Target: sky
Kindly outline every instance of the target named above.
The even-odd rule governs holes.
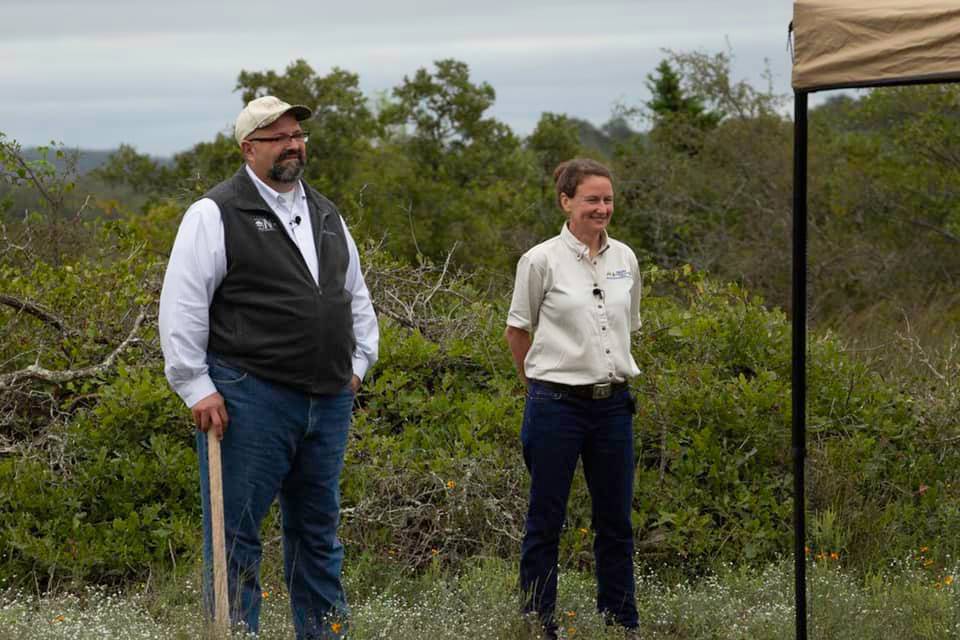
[[[764,69],[770,69],[776,92],[790,93],[790,65],[786,30],[792,14],[791,0],[469,0],[336,0],[286,4],[236,0],[226,3],[191,0],[0,0],[0,132],[26,146],[59,141],[72,148],[110,149],[124,143],[150,155],[167,156],[229,130],[243,103],[235,87],[239,71],[283,71],[293,60],[304,58],[320,76],[337,67],[359,74],[360,88],[371,98],[394,87],[421,68],[433,69],[433,61],[449,57],[468,63],[474,83],[487,82],[497,91],[496,103],[489,113],[522,136],[530,133],[545,110],[585,119],[599,126],[610,119],[616,105],[641,106],[649,96],[645,81],[669,49],[680,52],[731,53],[733,77],[765,88]]]

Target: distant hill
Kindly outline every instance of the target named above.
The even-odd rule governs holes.
[[[73,149],[65,148],[64,151],[69,154],[76,153],[77,157],[76,168],[78,175],[84,175],[105,164],[116,150],[103,150]],[[23,148],[23,157],[28,160],[36,160],[41,157],[36,147]],[[51,152],[47,158],[61,170],[65,165],[65,161],[54,157],[56,152]],[[165,157],[153,157],[160,165],[167,165],[172,163],[172,159]]]
[[[577,126],[580,143],[586,148],[596,151],[608,158],[613,156],[617,144],[626,142],[631,139],[644,134],[633,130],[624,117],[614,117],[599,128],[588,121],[579,118],[571,117],[571,121]]]

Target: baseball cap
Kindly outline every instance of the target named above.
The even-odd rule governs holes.
[[[270,125],[283,115],[289,112],[300,122],[311,117],[312,112],[308,107],[301,105],[291,105],[276,97],[267,95],[250,101],[238,115],[235,124],[235,137],[238,143],[242,142],[246,137],[256,130]]]

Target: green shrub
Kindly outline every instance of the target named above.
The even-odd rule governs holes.
[[[54,311],[79,331],[64,331],[7,309],[3,354],[10,368],[26,366],[35,358],[53,370],[100,363],[130,329],[135,309],[146,308],[150,314],[135,343],[102,373],[62,384],[33,380],[0,391],[6,417],[3,436],[17,445],[0,461],[2,572],[106,581],[142,576],[199,548],[200,532],[196,463],[188,414],[164,380],[151,317],[155,289],[144,290],[142,282],[155,282],[163,262],[125,259],[120,248],[138,237],[118,225],[111,246],[61,265],[0,263],[12,293]],[[415,570],[483,555],[515,557],[523,528],[528,480],[518,443],[524,397],[502,336],[507,300],[504,292],[486,293],[471,278],[425,261],[409,267],[367,246],[364,262],[382,325],[381,360],[367,378],[360,394],[343,480],[343,538],[359,562],[390,560]],[[715,282],[688,268],[671,271],[649,270],[643,308],[644,326],[633,351],[642,373],[632,384],[638,400],[634,518],[640,555],[696,569],[720,560],[763,562],[789,551],[792,538],[792,464],[790,446],[790,338],[786,318],[737,286]],[[955,401],[920,397],[883,380],[867,364],[847,354],[835,336],[811,336],[809,360],[809,498],[812,546],[866,566],[925,544],[936,558],[955,552],[953,543],[938,534],[960,523],[960,500],[949,474],[958,458],[945,433]],[[581,475],[575,477],[560,558],[565,565],[590,568],[590,499]]]
[[[72,421],[57,428],[50,438],[61,442],[57,448],[0,461],[0,484],[7,488],[0,496],[0,536],[7,542],[2,563],[6,571],[21,574],[32,572],[51,577],[104,581],[144,575],[153,566],[162,565],[196,549],[199,541],[199,509],[196,456],[190,446],[190,429],[183,419],[182,407],[157,370],[120,368],[115,379],[99,389],[99,402],[94,409],[79,412]]]

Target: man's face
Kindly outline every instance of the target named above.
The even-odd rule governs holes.
[[[304,140],[296,140],[292,136],[304,133],[294,115],[286,114],[270,125],[256,130],[243,141],[242,148],[245,159],[257,176],[265,182],[284,185],[294,185],[303,174],[306,160],[306,146]]]

